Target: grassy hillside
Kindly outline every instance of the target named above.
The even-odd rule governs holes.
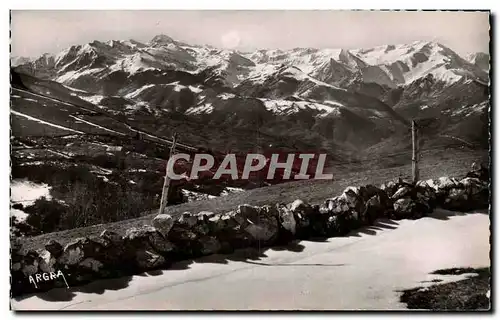
[[[312,180],[293,182],[250,190],[242,193],[220,197],[214,199],[181,204],[167,207],[167,212],[175,217],[185,211],[198,212],[204,211],[225,212],[235,209],[237,205],[245,203],[253,205],[260,205],[279,202],[288,203],[300,198],[313,204],[319,204],[327,198],[337,196],[347,187],[353,185],[380,184],[398,177],[407,178],[411,177],[411,163],[397,167],[382,169],[373,169],[369,163],[360,163],[356,165],[342,165],[329,167],[334,176],[334,180]],[[473,153],[454,150],[445,150],[441,153],[422,159],[420,170],[421,179],[437,178],[443,176],[452,176],[461,177],[469,171],[472,162],[482,160],[486,165],[488,161],[488,154],[484,152],[477,152]],[[97,235],[106,229],[123,234],[128,228],[140,226],[151,223],[151,219],[157,214],[156,209],[148,212],[142,212],[143,217],[107,224],[103,224],[37,236],[23,239],[23,243],[29,248],[41,248],[48,240],[53,239],[64,244],[77,237]]]

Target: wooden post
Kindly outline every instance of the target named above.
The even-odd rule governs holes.
[[[416,122],[415,120],[412,120],[412,171],[413,183],[416,183],[419,179],[418,158],[419,153],[418,146],[418,136]]]
[[[160,208],[158,214],[162,214],[165,208],[168,203],[169,190],[170,184],[170,178],[169,178],[167,173],[168,167],[168,159],[165,174],[164,183],[162,191],[161,201],[160,204]],[[175,150],[178,134],[174,133],[173,137],[172,146],[171,144],[169,159],[175,154]]]

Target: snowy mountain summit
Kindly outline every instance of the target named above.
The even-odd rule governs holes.
[[[242,52],[235,50],[219,49],[208,46],[189,45],[173,39],[166,35],[157,35],[145,44],[132,40],[109,41],[105,42],[96,41],[83,45],[73,46],[51,57],[53,61],[47,62],[47,54],[26,64],[25,59],[18,59],[21,68],[29,65],[32,72],[72,85],[82,77],[102,78],[117,71],[122,71],[129,75],[150,70],[169,70],[174,69],[189,72],[195,72],[209,68],[222,77],[225,84],[233,87],[245,80],[257,77],[261,79],[271,74],[281,65],[292,66],[313,77],[331,84],[342,86],[357,78],[366,83],[372,83],[392,87],[407,85],[430,74],[437,80],[449,83],[454,83],[463,77],[485,79],[485,70],[474,62],[479,59],[485,60],[483,56],[467,61],[450,49],[438,43],[432,42],[418,41],[408,44],[378,46],[373,48],[352,50],[336,49],[299,48],[287,50],[258,50],[254,52]]]

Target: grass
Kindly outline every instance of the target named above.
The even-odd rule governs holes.
[[[181,204],[167,207],[167,212],[175,217],[185,211],[198,212],[202,211],[225,212],[233,210],[240,204],[262,205],[280,202],[288,203],[300,198],[313,204],[318,204],[331,197],[337,196],[347,187],[353,185],[380,184],[398,177],[409,178],[411,174],[411,163],[397,167],[382,169],[367,169],[372,167],[369,162],[355,166],[347,167],[346,166],[329,168],[334,176],[334,180],[313,180],[297,181],[266,187],[254,189],[241,193],[213,199]],[[27,249],[33,249],[42,248],[51,238],[64,245],[77,237],[96,236],[106,229],[123,235],[127,229],[151,224],[151,220],[156,215],[155,211],[145,212],[138,218],[81,228],[68,230],[21,239]],[[471,163],[486,155],[455,152],[457,153],[446,153],[423,159],[420,165],[420,175],[421,179],[437,178],[443,176],[449,176],[462,177],[469,171]]]
[[[421,287],[403,291],[401,298],[401,302],[406,303],[409,309],[423,309],[435,311],[466,311],[478,310],[488,311],[490,308],[490,300],[486,295],[487,291],[490,290],[491,274],[490,267],[474,269],[472,268],[457,268],[438,270],[432,274],[451,275],[457,275],[467,273],[475,273],[476,275],[459,281],[435,285],[431,286],[424,290]]]

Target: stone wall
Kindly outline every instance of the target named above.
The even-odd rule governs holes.
[[[289,204],[280,203],[261,206],[239,205],[234,211],[218,214],[205,211],[195,213],[187,212],[176,218],[163,213],[153,219],[151,225],[129,229],[124,236],[105,229],[98,237],[78,238],[64,246],[52,240],[41,250],[24,250],[16,239],[11,241],[11,274],[12,292],[13,296],[67,286],[62,277],[55,277],[61,270],[70,287],[99,279],[135,274],[152,269],[167,268],[174,262],[217,253],[231,253],[236,249],[256,246],[260,247],[284,244],[294,239],[307,239],[313,237],[328,237],[343,236],[355,229],[371,224],[378,218],[398,219],[418,219],[431,213],[437,206],[451,210],[466,211],[489,208],[489,173],[484,169],[469,172],[462,180],[445,177],[434,180],[420,181],[415,184],[401,180],[388,182],[379,187],[372,185],[349,187],[339,196],[327,199],[321,205],[311,205],[299,199]],[[35,280],[35,275],[43,273],[50,281],[37,282],[37,289],[30,281],[30,276]]]

